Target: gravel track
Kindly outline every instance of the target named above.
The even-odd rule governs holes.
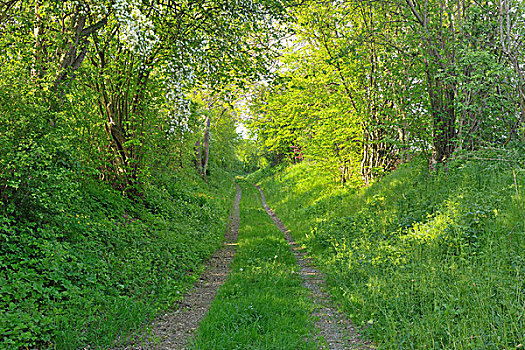
[[[189,340],[206,314],[219,288],[225,281],[230,270],[230,265],[235,255],[239,228],[239,206],[242,194],[240,186],[236,183],[237,191],[233,208],[225,235],[223,246],[208,260],[204,272],[193,288],[184,295],[177,310],[162,315],[156,318],[152,325],[152,340],[141,340],[127,345],[126,350],[171,350],[186,349]]]
[[[322,344],[321,337],[328,346],[321,346],[322,349],[338,350],[353,349],[374,349],[371,345],[363,340],[354,327],[345,315],[339,311],[326,292],[325,276],[315,266],[310,258],[306,257],[306,253],[296,243],[291,236],[289,231],[284,225],[271,208],[267,205],[265,196],[263,191],[259,186],[253,185],[260,191],[262,203],[264,208],[275,224],[284,235],[290,246],[300,269],[299,273],[303,280],[303,285],[311,291],[310,295],[315,305],[315,308],[312,315],[315,320],[315,325],[318,330],[318,341]]]

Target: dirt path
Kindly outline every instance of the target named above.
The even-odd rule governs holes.
[[[206,314],[219,288],[225,281],[230,270],[229,266],[234,257],[239,229],[239,205],[242,193],[240,186],[236,183],[237,191],[228,229],[225,234],[224,245],[208,260],[206,268],[194,288],[187,292],[183,297],[177,310],[160,316],[155,320],[152,327],[155,343],[147,343],[135,344],[126,348],[128,350],[167,350],[186,349],[189,340]]]
[[[328,345],[328,349],[334,350],[357,349],[374,349],[370,345],[362,340],[346,316],[338,311],[336,307],[325,290],[325,277],[314,265],[311,259],[306,257],[301,247],[298,247],[292,238],[289,231],[273,211],[267,204],[263,190],[258,185],[254,186],[259,190],[264,208],[275,224],[284,235],[287,240],[300,268],[300,274],[303,280],[303,285],[311,291],[311,296],[316,306],[312,316],[315,318],[315,324],[319,331],[319,337],[323,337]]]

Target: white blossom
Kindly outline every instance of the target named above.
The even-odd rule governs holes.
[[[148,56],[159,39],[155,32],[154,24],[140,11],[140,3],[136,0],[116,0],[113,6],[118,21],[120,25],[119,39],[125,46],[128,49],[142,58]]]
[[[189,127],[190,107],[191,100],[185,96],[184,90],[187,87],[192,85],[195,79],[195,73],[191,66],[186,64],[182,61],[182,57],[174,58],[164,67],[164,72],[167,77],[166,82],[166,99],[169,122],[168,138],[178,132],[180,132],[184,138],[184,134],[190,131]]]

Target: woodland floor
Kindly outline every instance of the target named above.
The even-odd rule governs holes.
[[[184,349],[193,348],[190,342],[200,323],[206,315],[220,287],[227,279],[236,250],[240,222],[239,215],[239,206],[241,199],[241,188],[236,184],[237,192],[230,220],[230,224],[225,236],[224,246],[215,253],[208,261],[205,270],[193,289],[185,294],[177,310],[160,316],[153,322],[150,340],[141,340],[127,345],[126,350],[153,350]],[[337,307],[331,300],[325,289],[325,277],[314,265],[292,238],[290,232],[267,204],[263,190],[255,185],[259,191],[264,209],[287,240],[299,268],[298,273],[302,280],[302,285],[309,290],[308,294],[315,306],[311,315],[315,325],[315,341],[319,349],[331,349],[335,350],[350,349],[373,349],[372,345],[363,340],[346,316],[338,311]]]

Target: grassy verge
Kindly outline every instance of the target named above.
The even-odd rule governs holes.
[[[231,275],[219,291],[206,317],[201,324],[193,343],[194,349],[315,349],[311,332],[313,324],[309,317],[312,307],[311,301],[307,298],[299,276],[295,273],[297,266],[287,242],[263,209],[257,190],[249,184],[242,183],[243,196],[240,207],[240,228],[237,252],[232,267]]]
[[[216,171],[208,186],[198,177],[186,174],[164,176],[145,186],[142,198],[134,203],[103,184],[93,182],[77,181],[72,177],[65,177],[57,190],[45,192],[45,183],[40,185],[41,192],[35,200],[23,202],[29,210],[10,212],[8,207],[0,216],[0,349],[51,349],[108,348],[146,324],[159,310],[169,308],[200,274],[205,260],[221,243],[234,190],[230,175]]]
[[[513,349],[523,346],[525,339],[525,178],[522,156],[513,152],[514,162],[474,161],[456,160],[449,163],[448,168],[433,174],[428,173],[425,162],[413,161],[367,189],[343,189],[332,186],[326,177],[304,163],[273,174],[256,174],[250,179],[259,181],[267,194],[269,203],[286,223],[298,241],[306,246],[328,275],[331,291],[350,317],[359,325],[363,326],[381,349]],[[497,158],[498,155],[476,155],[475,158]]]

